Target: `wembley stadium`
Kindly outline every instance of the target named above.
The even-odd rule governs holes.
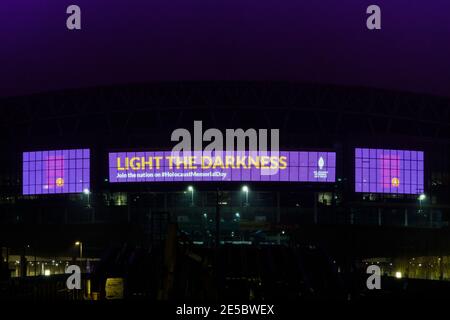
[[[223,301],[227,299],[258,300],[292,300],[307,298],[363,299],[368,296],[417,296],[450,293],[450,197],[450,99],[434,96],[359,87],[314,85],[292,82],[161,82],[60,91],[0,99],[0,142],[0,243],[2,255],[0,299],[101,300],[118,294],[109,288],[112,281],[119,283],[121,298],[129,299]],[[195,121],[202,121],[203,129],[279,129],[280,156],[214,159],[201,156],[201,167],[185,161],[173,162],[169,154],[175,143],[171,139],[172,132],[180,127],[193,132]],[[83,274],[83,288],[76,291],[64,290],[66,278],[65,267],[79,263]],[[366,267],[374,264],[380,268],[387,293],[368,290]],[[263,167],[278,169],[275,175],[263,176]]]

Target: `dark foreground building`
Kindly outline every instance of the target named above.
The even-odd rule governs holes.
[[[2,156],[0,160],[0,241],[4,263],[3,273],[4,293],[10,297],[37,297],[28,288],[53,279],[55,287],[64,281],[64,267],[77,262],[92,282],[81,295],[104,298],[106,278],[125,278],[125,298],[140,297],[159,299],[192,297],[199,300],[239,297],[244,300],[279,298],[295,299],[307,296],[330,297],[360,297],[365,288],[365,265],[377,264],[393,292],[404,295],[400,281],[412,281],[410,287],[420,288],[430,281],[443,289],[450,278],[450,232],[448,228],[450,197],[450,101],[443,98],[360,88],[330,87],[285,83],[201,83],[163,83],[77,90],[2,99],[0,126]],[[192,181],[116,183],[109,182],[108,153],[170,150],[174,144],[170,139],[172,131],[178,128],[192,129],[195,120],[202,120],[204,128],[280,129],[280,150],[334,152],[336,156],[335,177],[332,182],[245,181],[217,182]],[[89,149],[88,164],[81,165],[88,169],[90,183],[66,194],[24,194],[24,151]],[[386,150],[383,157],[389,152],[390,173],[408,174],[406,179],[388,175],[376,178],[370,167],[376,160],[377,150]],[[377,191],[379,179],[389,178],[390,193]],[[41,297],[57,298],[57,294],[46,292]],[[409,186],[400,193],[396,190],[405,183]],[[404,157],[408,159],[408,168],[400,164]]]

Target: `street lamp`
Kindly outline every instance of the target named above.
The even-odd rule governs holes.
[[[249,189],[247,185],[244,185],[242,188],[242,190],[245,194],[245,200],[246,198],[245,205],[246,206],[248,206],[248,199]]]
[[[76,244],[74,245],[79,247],[79,257],[81,261],[83,254],[83,243],[81,241],[77,241],[74,243]]]
[[[89,189],[88,188],[84,188],[86,189],[83,189],[83,193],[87,196],[88,202],[88,206],[90,209],[90,193],[91,193]]]
[[[191,206],[194,206],[194,190],[193,186],[188,186],[188,190],[191,194]]]
[[[422,193],[423,194],[420,194],[418,198],[419,202],[419,212],[422,213],[422,202],[426,200],[427,196],[426,198],[426,194]]]

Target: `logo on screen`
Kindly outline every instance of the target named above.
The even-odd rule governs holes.
[[[62,178],[58,178],[57,177],[56,182],[57,187],[63,187],[64,185],[64,179]]]
[[[322,170],[324,166],[325,163],[323,157],[320,157],[318,161],[318,165],[320,170]]]
[[[392,177],[392,186],[395,187],[399,187],[400,183],[400,180],[398,178],[394,177],[393,179]]]
[[[328,171],[323,169],[325,165],[325,162],[323,158],[324,157],[320,157],[317,164],[319,168],[319,170],[315,170],[314,173],[314,177],[318,179],[327,179],[328,175]]]

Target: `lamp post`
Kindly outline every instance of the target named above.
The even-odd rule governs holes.
[[[80,265],[82,265],[83,251],[83,243],[81,241],[77,241],[74,243],[76,244],[74,245],[79,247],[79,253]]]
[[[89,209],[91,205],[90,204],[90,193],[91,193],[89,189],[87,188],[86,187],[83,191],[83,192],[87,197],[88,207]]]
[[[191,206],[194,206],[194,190],[193,186],[188,186],[188,190],[191,194]]]
[[[423,192],[422,194],[420,194],[418,198],[419,202],[419,212],[422,213],[422,202],[426,200],[427,197],[426,196]]]
[[[242,190],[245,194],[245,206],[248,206],[249,202],[248,204],[248,199],[249,189],[247,185],[244,185],[242,188]]]

